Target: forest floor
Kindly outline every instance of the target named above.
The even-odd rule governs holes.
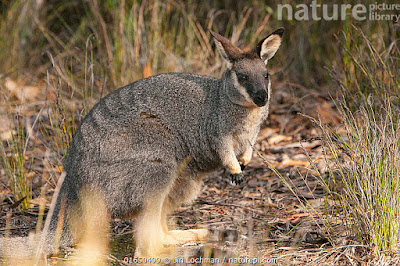
[[[329,180],[325,173],[329,159],[325,153],[323,144],[317,127],[312,124],[310,117],[316,118],[323,123],[336,127],[340,125],[341,119],[329,94],[324,95],[295,84],[276,83],[269,117],[260,131],[251,163],[244,169],[245,181],[239,185],[232,184],[226,170],[214,173],[205,179],[201,194],[192,205],[180,207],[170,218],[170,227],[176,229],[206,228],[211,232],[210,242],[203,245],[185,247],[182,249],[195,249],[198,256],[211,256],[215,258],[265,258],[264,262],[281,265],[309,263],[313,264],[328,263],[356,264],[368,259],[370,252],[361,246],[353,244],[349,240],[343,221],[340,217],[335,217],[337,202],[326,196],[322,183],[323,179],[329,185]],[[30,231],[34,231],[39,217],[39,198],[45,182],[39,181],[33,187],[33,208],[27,211],[20,211],[13,203],[13,196],[7,186],[7,180],[0,180],[3,185],[0,201],[0,235],[8,232],[10,236],[27,236]],[[113,264],[124,264],[124,258],[134,257],[134,243],[132,239],[132,223],[124,221],[112,221],[111,254],[108,259]],[[42,163],[33,167],[36,179],[49,178]],[[50,198],[54,189],[45,188],[46,194]],[[47,150],[38,144],[35,151]],[[277,175],[270,167],[274,167],[282,176]],[[10,226],[6,231],[7,220]]]

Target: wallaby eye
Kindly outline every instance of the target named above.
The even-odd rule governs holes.
[[[264,77],[265,77],[266,80],[268,80],[270,76],[271,75],[267,72]]]
[[[240,81],[244,81],[248,80],[248,76],[244,74],[238,73],[237,74],[238,80]]]

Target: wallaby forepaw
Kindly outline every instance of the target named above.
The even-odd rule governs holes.
[[[231,174],[231,179],[232,183],[233,183],[237,185],[238,185],[243,182],[244,176],[244,174],[243,173],[239,173],[237,174]]]

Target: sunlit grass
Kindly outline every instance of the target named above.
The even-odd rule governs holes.
[[[32,164],[34,157],[29,158],[26,154],[27,137],[24,131],[24,126],[22,117],[16,117],[11,121],[14,121],[15,128],[10,128],[11,138],[4,144],[0,141],[0,164],[4,170],[13,194],[16,198],[14,203],[16,207],[20,207],[25,210],[29,208],[32,197],[32,185],[31,178],[29,175],[30,170],[29,168]]]
[[[381,48],[384,52],[379,52],[369,39],[360,29],[354,27],[355,37],[361,39],[360,43],[347,50],[352,66],[352,71],[346,73],[345,83],[338,80],[347,101],[343,101],[339,107],[343,120],[345,135],[336,133],[334,129],[320,124],[327,149],[327,153],[332,157],[333,167],[329,169],[329,176],[343,184],[343,188],[332,192],[326,184],[326,189],[331,196],[340,200],[342,209],[352,233],[360,243],[369,245],[374,249],[376,254],[388,253],[392,254],[398,250],[400,242],[400,148],[399,99],[400,79],[398,74],[399,62],[394,58],[399,56],[399,50],[391,44],[387,49]]]
[[[346,136],[340,137],[334,134],[330,130],[324,129],[326,144],[329,149],[329,154],[333,156],[332,160],[335,164],[335,169],[331,169],[331,176],[341,181],[344,186],[342,190],[334,191],[337,193],[349,225],[357,240],[364,244],[370,244],[378,255],[382,252],[393,252],[397,249],[400,242],[400,225],[398,221],[400,216],[400,153],[399,149],[400,141],[400,126],[395,116],[399,115],[395,113],[388,98],[386,107],[377,108],[371,103],[360,107],[356,114],[352,114],[345,106],[342,111],[346,133]]]

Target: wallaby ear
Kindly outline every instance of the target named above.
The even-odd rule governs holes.
[[[209,29],[210,32],[214,38],[215,43],[218,49],[218,50],[222,57],[229,61],[228,68],[234,60],[240,57],[243,53],[243,51],[239,48],[231,43],[228,39],[213,31]]]
[[[255,49],[256,54],[263,60],[266,65],[267,61],[273,57],[277,51],[280,46],[282,41],[282,37],[284,32],[284,28],[279,28],[258,43]]]

